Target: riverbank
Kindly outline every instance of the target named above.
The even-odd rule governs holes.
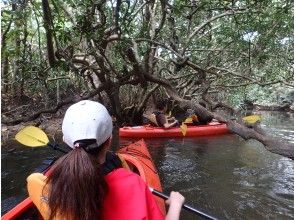
[[[63,116],[56,117],[55,115],[55,117],[51,117],[46,119],[41,120],[39,119],[29,122],[25,123],[21,123],[17,125],[9,126],[1,124],[1,143],[4,144],[8,141],[14,138],[18,131],[22,129],[27,126],[36,126],[42,129],[47,134],[51,136],[53,138],[56,134],[61,133],[61,127]]]

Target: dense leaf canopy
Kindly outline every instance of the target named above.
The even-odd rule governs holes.
[[[151,97],[167,94],[175,99],[181,98],[198,102],[204,101],[208,104],[219,102],[231,104],[235,107],[248,100],[263,103],[275,101],[278,93],[293,89],[294,83],[294,43],[293,39],[294,21],[294,13],[293,2],[289,0],[267,0],[263,1],[247,0],[224,1],[220,0],[192,0],[188,1],[176,0],[171,1],[159,0],[145,1],[141,0],[113,1],[70,0],[60,1],[38,0],[40,1],[2,1],[2,43],[2,95],[10,99],[35,101],[38,110],[43,109],[48,112],[54,112],[64,105],[73,102],[79,98],[97,98],[109,107],[120,122],[126,121],[133,122],[144,112]],[[11,117],[13,112],[7,110],[3,105],[5,117]],[[23,108],[23,115],[28,108]]]

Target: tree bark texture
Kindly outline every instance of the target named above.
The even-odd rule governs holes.
[[[52,18],[50,6],[48,0],[42,0],[43,16],[44,22],[44,26],[46,33],[47,48],[47,52],[49,64],[52,68],[55,64],[55,57],[54,52],[53,37],[52,24],[53,26],[52,19]]]

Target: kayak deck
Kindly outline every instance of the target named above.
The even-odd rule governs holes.
[[[177,127],[166,129],[158,127],[155,127],[147,125],[148,126],[144,126],[124,127],[119,129],[119,136],[122,137],[126,137],[133,138],[131,137],[141,138],[145,138],[166,137],[184,137],[182,132],[180,128],[178,127]],[[219,122],[214,122],[207,125],[189,126],[187,127],[187,131],[185,137],[195,137],[199,136],[218,135],[225,134],[229,133],[229,131],[226,125],[227,124],[217,123]]]
[[[143,140],[140,140],[120,149],[117,151],[120,158],[124,159],[132,171],[140,175],[143,180],[151,187],[157,190],[162,191],[162,189],[158,173],[152,160],[148,150],[146,144]],[[27,198],[21,202],[12,209],[2,216],[1,220],[29,220],[42,219],[42,218],[34,204],[30,198]],[[165,205],[164,200],[159,198],[154,195],[154,197],[162,213],[165,215]]]

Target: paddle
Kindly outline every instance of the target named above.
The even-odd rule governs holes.
[[[198,121],[198,117],[194,114],[192,115],[191,116],[186,118],[184,122],[182,122],[182,126],[181,124],[180,128],[183,135],[184,136],[185,136],[188,128],[187,124],[190,124],[194,122],[192,121]]]
[[[249,116],[243,117],[242,120],[247,123],[249,124],[253,124],[261,120],[261,116],[259,115],[251,115]]]
[[[186,135],[187,129],[187,125],[184,123],[182,123],[180,127],[181,131],[184,137]]]
[[[68,152],[59,147],[58,146],[57,144],[53,144],[49,142],[48,136],[40,128],[32,126],[27,126],[21,130],[16,134],[15,139],[20,143],[26,146],[31,147],[36,147],[47,146],[51,147],[55,150],[58,150],[62,152],[62,153],[66,153]]]
[[[196,214],[199,216],[200,216],[206,219],[216,220],[218,219],[214,217],[202,212],[202,211],[196,209],[186,204],[182,205],[183,209],[187,210]],[[150,191],[155,195],[161,198],[166,200],[169,199],[169,196],[150,187],[149,186]]]
[[[38,147],[49,146],[53,148],[54,150],[58,150],[64,153],[68,153],[66,151],[58,147],[57,144],[51,144],[47,135],[40,128],[32,126],[28,126],[23,129],[16,134],[15,139],[22,144],[29,147]],[[190,211],[197,214],[198,215],[207,219],[208,219],[216,220],[216,218],[202,212],[188,205],[184,204],[183,209]],[[155,195],[159,197],[164,199],[168,199],[170,197],[158,191],[150,187],[149,187],[151,192]],[[54,163],[52,162],[53,163],[49,163],[47,169]]]

